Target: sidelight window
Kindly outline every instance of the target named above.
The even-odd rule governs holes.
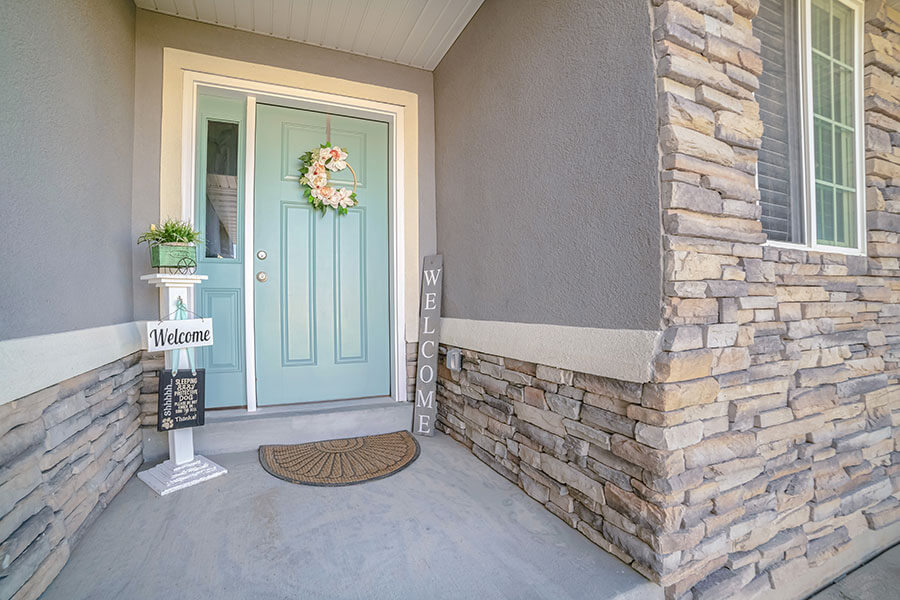
[[[207,123],[205,227],[204,238],[207,258],[236,258],[238,251],[238,230],[239,226],[238,181],[239,127],[238,123],[209,120]]]

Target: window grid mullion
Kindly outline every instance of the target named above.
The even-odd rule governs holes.
[[[832,60],[836,64],[845,68],[852,71],[854,67],[845,63],[844,62],[827,55],[818,50],[814,48],[811,48],[812,53],[826,59]]]

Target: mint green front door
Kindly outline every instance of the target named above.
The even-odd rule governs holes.
[[[257,107],[253,251],[256,375],[257,402],[259,406],[390,395],[391,370],[388,175],[388,127],[386,123],[261,104]],[[357,197],[360,203],[343,216],[330,209],[324,216],[306,202],[298,181],[299,156],[329,139],[333,145],[344,147],[358,178]],[[331,174],[331,180],[337,187],[353,187],[350,170]]]

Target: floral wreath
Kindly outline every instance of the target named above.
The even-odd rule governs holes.
[[[329,207],[333,208],[340,214],[347,214],[349,207],[355,206],[359,203],[356,196],[357,178],[355,172],[346,161],[348,154],[346,150],[336,146],[332,147],[329,142],[311,150],[300,157],[301,165],[300,173],[303,173],[299,181],[303,188],[303,192],[309,203],[324,215]],[[353,190],[338,188],[329,185],[329,172],[339,172],[346,168],[350,170],[354,181]]]

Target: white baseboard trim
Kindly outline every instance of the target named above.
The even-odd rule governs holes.
[[[142,339],[143,320],[120,324],[65,332],[0,341],[0,405],[7,403],[114,361],[142,349],[144,345]]]
[[[495,355],[627,381],[644,383],[651,380],[653,359],[657,351],[661,331],[618,329],[604,329],[553,325],[443,318],[441,322],[440,343]]]

